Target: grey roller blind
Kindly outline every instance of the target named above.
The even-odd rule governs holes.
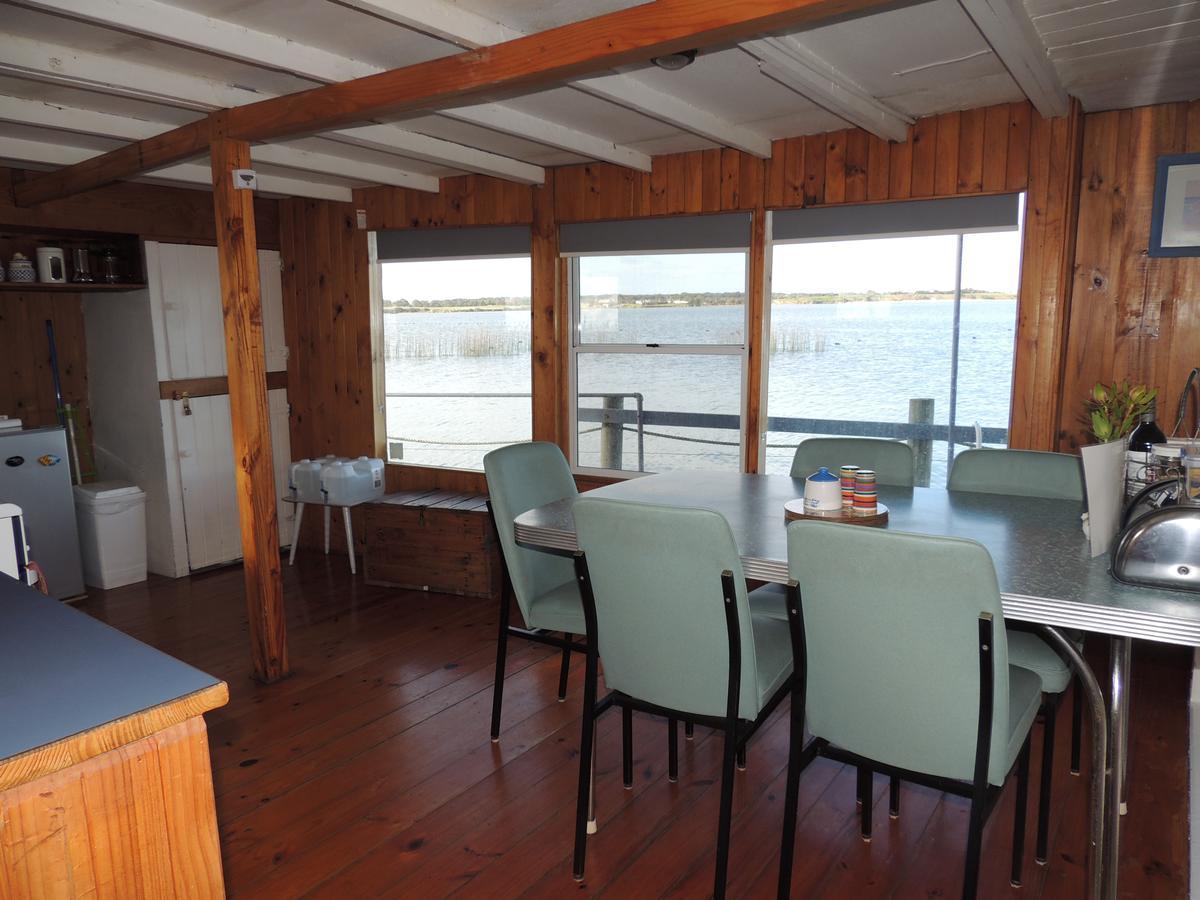
[[[381,230],[376,233],[378,259],[383,262],[407,260],[510,256],[530,254],[531,232],[527,225],[426,229]]]
[[[776,241],[807,240],[811,241],[908,235],[1007,230],[1018,228],[1019,194],[1007,194],[826,207],[775,211],[772,216],[772,238]]]
[[[641,219],[565,224],[560,227],[560,252],[564,255],[579,255],[698,250],[733,250],[749,248],[751,215],[747,212],[694,216],[676,216]]]

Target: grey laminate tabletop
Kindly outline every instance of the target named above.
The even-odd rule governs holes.
[[[215,685],[219,680],[154,649],[54,599],[48,598],[0,573],[0,761]]]
[[[1080,524],[1080,502],[916,488],[879,486],[880,500],[889,507],[889,530],[970,538],[984,545],[994,559],[1007,617],[1014,619],[1200,647],[1200,594],[1123,585],[1110,578],[1108,555],[1091,558]],[[782,476],[687,471],[635,478],[588,492],[588,496],[713,509],[723,514],[731,525],[748,578],[780,583],[787,581],[784,503],[803,495],[803,480]],[[526,512],[515,520],[516,540],[531,546],[570,551],[577,549],[570,499]]]

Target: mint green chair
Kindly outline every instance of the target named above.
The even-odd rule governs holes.
[[[853,465],[875,471],[878,484],[905,487],[914,486],[914,463],[912,450],[907,443],[887,439],[844,437],[816,437],[804,440],[800,443],[794,456],[790,475],[794,478],[806,478],[823,466],[836,473],[841,465]]]
[[[585,632],[584,617],[572,559],[522,547],[516,543],[513,524],[515,518],[528,510],[565,498],[579,495],[568,464],[560,449],[552,443],[536,442],[510,445],[491,451],[483,458],[490,505],[501,547],[505,570],[500,603],[499,628],[491,726],[491,741],[499,739],[508,636],[516,636],[562,649],[558,695],[559,701],[565,700],[571,651],[583,652],[584,647],[572,638]],[[526,627],[510,626],[511,596],[516,600]],[[563,638],[555,637],[552,632],[562,632]]]
[[[962,896],[976,896],[983,826],[1015,764],[1018,778],[1011,881],[1020,884],[1028,781],[1030,732],[1041,702],[1041,681],[1035,673],[1011,666],[995,569],[985,548],[970,540],[916,535],[828,522],[797,521],[788,526],[788,617],[796,658],[805,661],[792,701],[790,751],[778,896],[789,895],[800,773],[819,754],[857,767],[868,783],[874,770],[971,799]],[[870,836],[871,790],[862,790],[864,836]],[[805,722],[813,740],[801,750]]]
[[[583,879],[591,790],[595,720],[611,705],[666,716],[673,739],[678,718],[718,728],[724,736],[720,809],[717,832],[713,896],[724,897],[728,857],[735,762],[738,752],[792,688],[793,648],[787,622],[751,613],[739,553],[728,524],[717,512],[581,497],[573,507],[580,553],[575,559],[587,625],[588,642],[574,862],[575,879]],[[602,661],[609,695],[596,702],[596,672]]]
[[[1085,495],[1081,460],[1074,455],[1027,450],[980,448],[963,451],[954,458],[948,480],[948,490],[1067,500],[1082,502]],[[1047,699],[1041,712],[1044,729],[1036,856],[1039,863],[1045,863],[1048,855],[1049,803],[1052,789],[1053,759],[1057,712],[1073,676],[1070,667],[1050,645],[1035,634],[1017,627],[1009,627],[1009,663],[1036,672],[1042,679]],[[1077,683],[1072,704],[1071,771],[1079,774],[1082,736],[1082,689]],[[1064,636],[1082,650],[1084,637],[1081,631],[1065,630]]]

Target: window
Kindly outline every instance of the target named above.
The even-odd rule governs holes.
[[[622,472],[660,472],[678,468],[739,470],[742,456],[742,419],[745,369],[748,215],[726,215],[563,226],[561,247],[569,256],[573,339],[571,349],[573,461],[578,468]]]
[[[1021,244],[1019,197],[1012,195],[805,211],[807,223],[789,213],[775,214],[771,291],[765,472],[787,473],[797,442],[811,435],[858,435],[913,439],[918,461],[918,483],[943,485],[956,448],[976,444],[1007,446]],[[838,219],[813,217],[814,213],[837,212]]]
[[[493,448],[531,439],[531,369],[530,365],[531,285],[528,229],[487,229],[428,232],[381,232],[378,237],[383,301],[383,358],[386,392],[385,415],[389,461],[481,470],[483,456]],[[454,256],[448,259],[406,258],[417,254]],[[472,257],[469,252],[490,249],[501,253]]]

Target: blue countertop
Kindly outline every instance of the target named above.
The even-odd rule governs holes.
[[[0,573],[0,761],[219,684],[219,680],[146,645],[58,601],[46,597]]]

